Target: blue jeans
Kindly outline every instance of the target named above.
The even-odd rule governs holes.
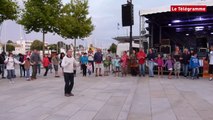
[[[195,67],[197,68],[193,68],[192,71],[192,76],[193,78],[198,77],[199,71],[199,67]]]
[[[30,69],[25,69],[26,74],[26,78],[30,78]]]
[[[15,78],[15,70],[7,70],[7,77],[10,81],[12,78]]]
[[[189,75],[188,74],[188,69],[189,65],[187,64],[182,64],[183,74],[185,76]]]
[[[139,64],[139,71],[140,75],[146,76],[145,75],[145,63],[143,64]]]
[[[38,73],[40,74],[41,72],[41,64],[37,64]]]
[[[149,71],[149,76],[152,77],[154,76],[153,67],[154,69],[154,62],[152,61],[148,61]]]

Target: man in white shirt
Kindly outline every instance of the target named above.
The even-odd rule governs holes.
[[[68,97],[73,96],[75,95],[71,92],[73,88],[74,84],[74,68],[76,65],[77,67],[79,63],[78,63],[72,55],[72,50],[68,50],[67,53],[67,55],[62,59],[62,63],[61,65],[63,68],[64,75],[65,85],[64,92],[65,90],[65,96]]]
[[[209,59],[209,72],[210,76],[209,80],[212,81],[213,79],[213,44],[210,48]]]

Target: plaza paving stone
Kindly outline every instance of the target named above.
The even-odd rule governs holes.
[[[86,77],[82,77],[79,73],[75,79],[75,84],[73,92],[76,95],[72,97],[65,97],[63,93],[64,85],[63,75],[59,78],[55,78],[54,74],[50,74],[46,77],[39,75],[37,80],[31,81],[24,81],[26,79],[17,77],[15,80],[15,84],[10,84],[7,79],[0,79],[0,120],[213,120],[213,82],[209,81],[206,79],[193,80],[184,78],[168,80],[166,75],[162,78],[155,77],[153,78],[145,77],[133,77],[129,76],[125,77],[114,77],[113,75],[104,77],[94,77],[94,75]]]

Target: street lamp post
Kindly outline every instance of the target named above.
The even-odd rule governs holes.
[[[133,15],[131,17],[130,32],[130,41],[129,52],[131,55],[132,51],[132,40],[133,42],[132,35],[132,31],[133,19]],[[130,4],[130,8],[131,6],[130,11],[131,9],[131,14],[133,14],[133,10],[132,0],[127,0],[127,4]]]

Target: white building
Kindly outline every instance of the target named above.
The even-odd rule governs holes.
[[[24,41],[26,40],[22,40],[20,41],[16,41],[16,44],[19,46],[15,46],[15,52],[13,53],[22,53],[23,54],[30,50],[31,44],[34,42],[29,40]],[[49,43],[45,42],[45,46],[49,45],[47,44]]]

